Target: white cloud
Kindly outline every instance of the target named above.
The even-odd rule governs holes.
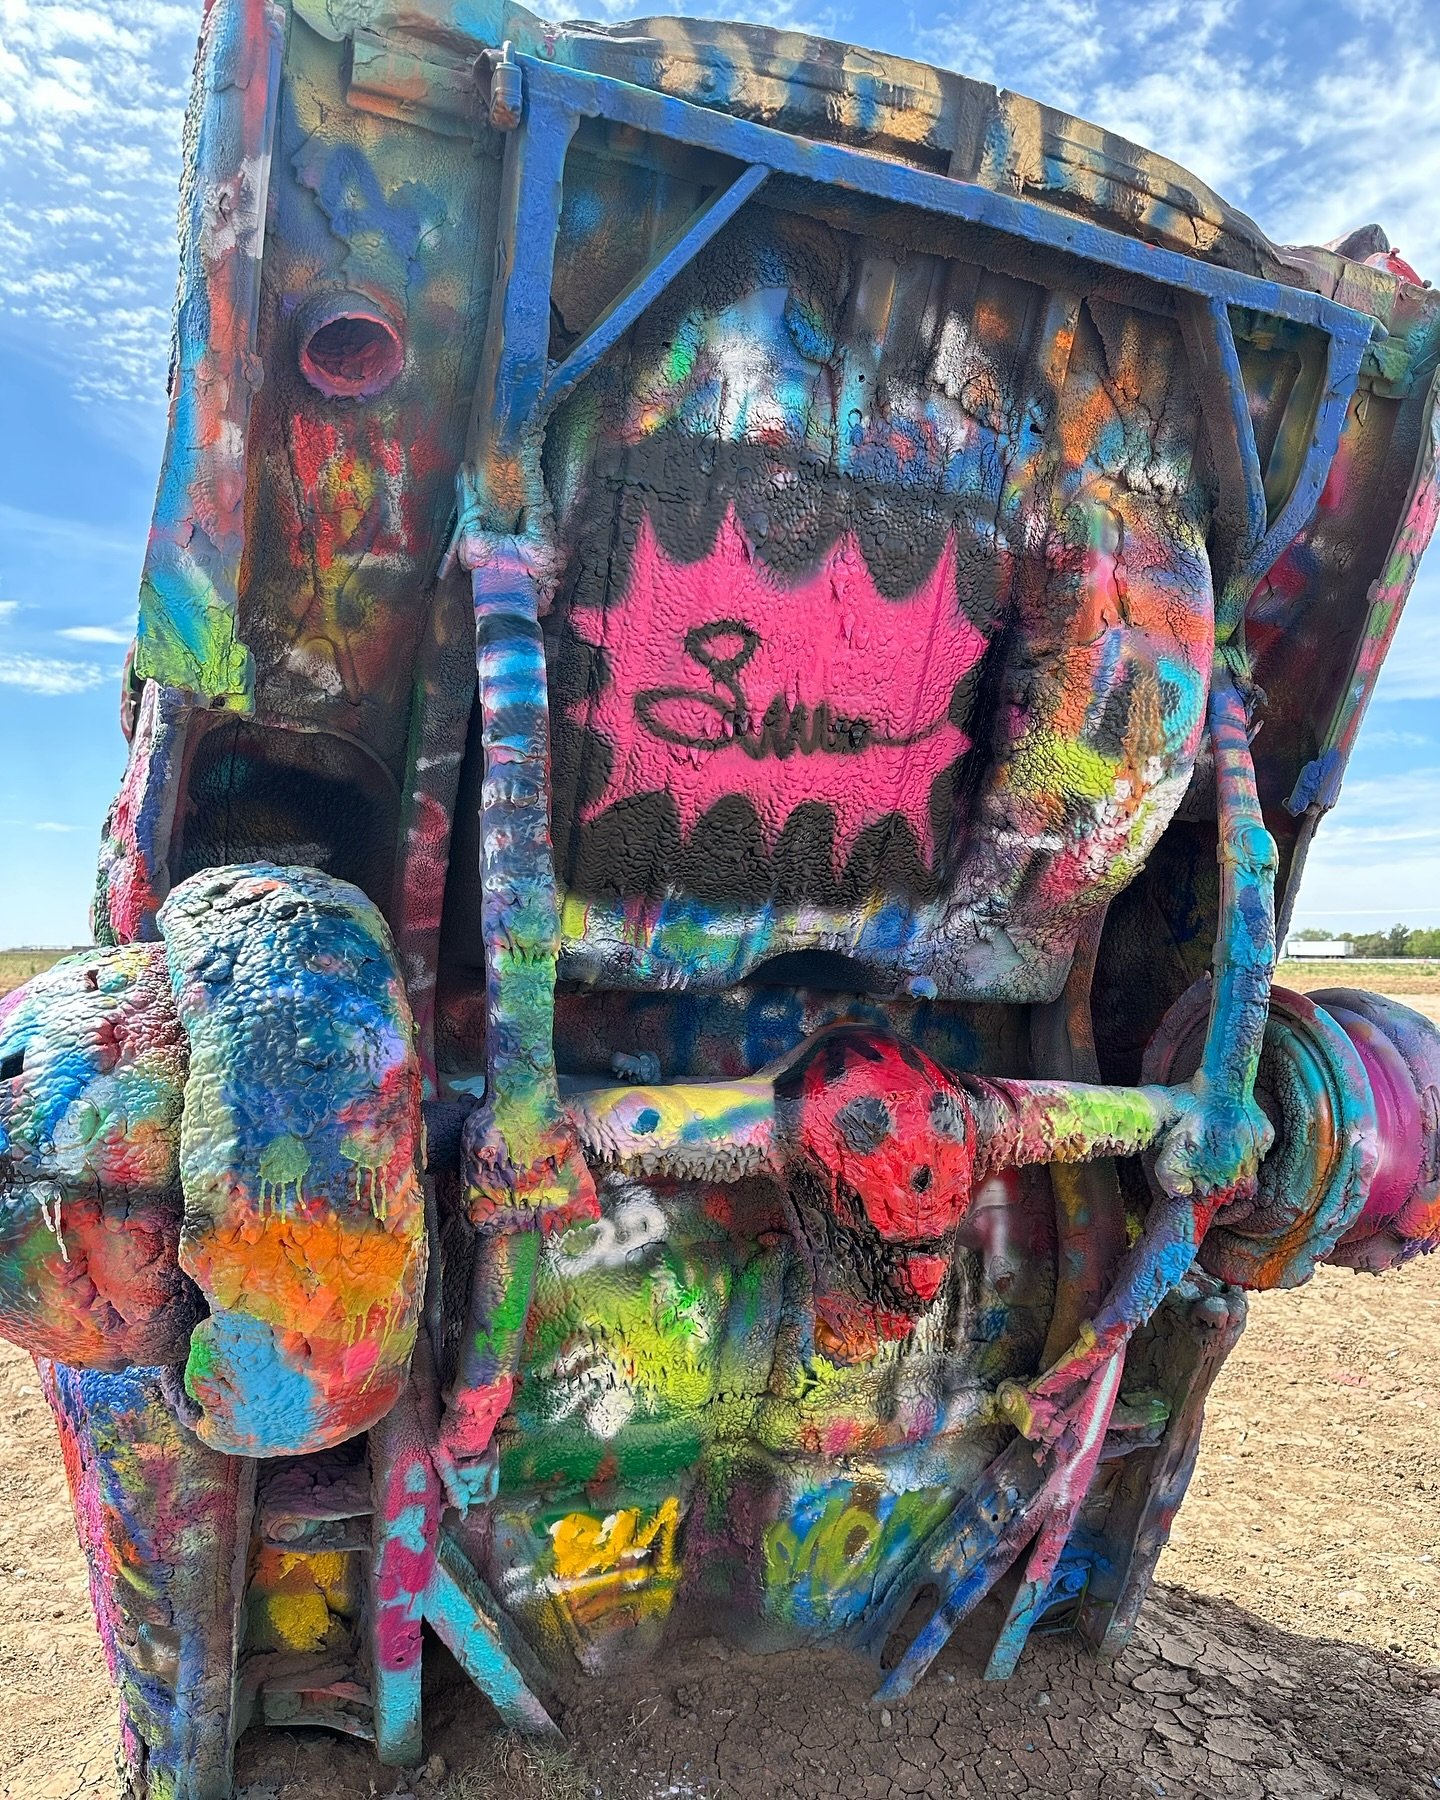
[[[200,7],[157,0],[0,0],[0,318],[23,337],[28,350],[63,365],[81,395],[120,403],[162,406],[176,256],[174,223],[180,166],[180,133]]]
[[[1298,926],[1376,928],[1394,923],[1433,924],[1440,921],[1440,764],[1387,770],[1399,756],[1436,753],[1436,739],[1410,727],[1430,722],[1412,703],[1440,698],[1440,564],[1422,568],[1378,681],[1374,702],[1361,730],[1354,769],[1343,783],[1338,804],[1318,829],[1304,875],[1295,921]],[[1386,702],[1411,703],[1409,714],[1387,712]]]
[[[133,631],[127,628],[104,625],[82,625],[60,629],[55,635],[70,641],[115,646],[128,647],[133,637]]]
[[[110,672],[93,663],[75,662],[26,654],[0,652],[0,684],[47,696],[67,696],[85,692],[104,684],[114,678]]]
[[[67,696],[85,693],[115,679],[115,670],[90,661],[78,661],[35,653],[32,647],[37,635],[35,631],[15,630],[18,614],[37,611],[37,607],[23,607],[20,601],[0,600],[0,626],[5,628],[5,644],[0,649],[0,687],[10,687],[45,696]],[[110,645],[129,644],[130,634],[112,626],[81,626],[62,629],[56,635],[77,642]],[[30,535],[47,546],[60,534],[63,522],[0,507],[0,515],[8,513],[30,525]],[[83,529],[74,525],[71,536]],[[5,521],[0,517],[0,533]]]
[[[181,135],[191,66],[202,10],[199,0],[0,0],[0,326],[28,352],[62,368],[77,394],[119,408],[162,410],[177,259],[175,225],[181,170]],[[765,24],[835,34],[843,22],[835,6],[776,0],[763,10]],[[748,0],[688,0],[658,9],[724,17],[748,10]],[[588,0],[576,9],[613,22],[647,9],[631,0]]]
[[[69,833],[78,829],[74,825],[47,820],[35,822],[31,828],[37,832],[52,833]]]
[[[576,16],[607,24],[652,17],[677,16],[739,21],[747,19],[774,29],[790,30],[825,36],[844,36],[849,24],[833,6],[804,5],[798,0],[778,0],[764,8],[749,0],[669,0],[650,7],[641,0],[585,0],[585,4],[567,14],[564,7],[534,5],[532,9],[552,17]]]
[[[1255,215],[1276,239],[1317,242],[1377,217],[1418,268],[1440,271],[1440,109],[1440,11],[1431,0],[1333,0],[1322,8],[1261,9],[1223,0],[914,0],[909,10],[835,0],[672,0],[658,9],[712,18],[750,14],[765,25],[873,41],[879,49],[936,60],[1053,102],[1170,154]],[[201,8],[193,0],[0,0],[0,322],[33,353],[63,366],[77,391],[99,401],[161,409],[175,266],[174,227],[185,94]],[[590,0],[576,9],[614,23],[645,9],[633,0]]]
[[[1435,747],[1435,738],[1419,732],[1386,728],[1365,728],[1363,735],[1363,741],[1367,748],[1410,748]]]
[[[132,558],[138,564],[143,548],[143,537],[138,546],[133,536],[100,530],[83,518],[54,515],[19,507],[0,501],[0,543],[22,546],[51,555],[75,555],[78,549],[84,552]]]
[[[1408,602],[1377,683],[1375,702],[1440,699],[1440,580],[1427,580],[1423,574]],[[1440,577],[1440,548],[1428,553],[1436,558],[1435,573]]]
[[[1346,782],[1335,810],[1320,824],[1306,868],[1295,923],[1300,927],[1350,920],[1363,924],[1440,920],[1440,767],[1424,767],[1382,778],[1352,779]]]
[[[1145,5],[1113,0],[970,0],[966,5],[916,27],[916,53],[1078,114],[1175,159],[1246,211],[1277,241],[1323,242],[1374,219],[1422,272],[1440,276],[1440,108],[1440,13],[1431,0],[1343,0],[1272,16],[1234,0],[1157,0]]]

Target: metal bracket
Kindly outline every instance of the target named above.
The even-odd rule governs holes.
[[[610,305],[561,365],[554,367],[542,394],[541,406],[547,413],[573,390],[700,251],[761,187],[771,172],[761,164],[751,164],[726,188],[717,190],[666,243],[646,267]]]

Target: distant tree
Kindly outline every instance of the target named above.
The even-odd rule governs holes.
[[[1291,941],[1315,942],[1330,941],[1333,934],[1326,930],[1318,928],[1307,928],[1300,931],[1290,933]]]
[[[1440,927],[1413,929],[1409,934],[1407,955],[1418,957],[1440,957]]]
[[[1354,955],[1363,958],[1402,958],[1413,954],[1409,946],[1411,930],[1402,924],[1397,924],[1386,931],[1356,934],[1352,939]]]

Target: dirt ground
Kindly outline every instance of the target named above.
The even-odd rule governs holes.
[[[1440,1790],[1440,1256],[1378,1281],[1330,1270],[1299,1292],[1263,1296],[1213,1395],[1199,1467],[1132,1647],[1114,1665],[1097,1664],[1055,1637],[1035,1642],[1008,1686],[979,1680],[994,1617],[983,1614],[947,1650],[905,1708],[871,1709],[874,1670],[841,1654],[745,1657],[707,1640],[659,1667],[578,1691],[564,1717],[571,1751],[545,1755],[497,1735],[489,1711],[438,1649],[427,1671],[427,1768],[402,1775],[379,1769],[363,1746],[319,1734],[252,1733],[240,1749],[241,1800],[341,1800],[390,1794],[428,1800],[901,1800],[901,1796],[1020,1795],[1052,1800],[1280,1800],[1409,1800]],[[10,1603],[0,1610],[0,1789],[8,1800],[69,1800],[112,1792],[113,1715],[49,1418],[31,1364],[0,1344],[0,1574]],[[1391,992],[1440,1019],[1440,978],[1371,964],[1363,974],[1288,966],[1281,978],[1297,988],[1359,983]]]
[[[1396,959],[1388,961],[1338,960],[1284,960],[1276,967],[1276,984],[1303,992],[1319,989],[1352,987],[1390,995],[1434,1017],[1433,1007],[1440,998],[1440,962],[1418,959]]]
[[[776,1800],[783,1796],[894,1800],[913,1795],[1024,1795],[1069,1800],[1148,1800],[1152,1796],[1398,1799],[1440,1793],[1440,1257],[1380,1280],[1325,1270],[1307,1290],[1257,1298],[1250,1327],[1216,1387],[1198,1473],[1132,1647],[1115,1665],[1096,1664],[1054,1637],[1034,1644],[1008,1687],[980,1681],[988,1617],[951,1645],[907,1707],[878,1712],[867,1705],[874,1671],[838,1654],[750,1658],[706,1641],[650,1670],[581,1692],[565,1717],[571,1753],[545,1757],[495,1736],[488,1710],[438,1651],[427,1675],[428,1769],[403,1776],[377,1769],[364,1747],[318,1734],[253,1733],[241,1748],[242,1800],[338,1800],[393,1792],[430,1800]],[[0,1779],[12,1800],[66,1800],[110,1791],[112,1713],[50,1426],[32,1366],[8,1348],[0,1356],[0,1570],[10,1602],[0,1613]]]

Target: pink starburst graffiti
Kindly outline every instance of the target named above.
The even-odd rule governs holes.
[[[606,608],[594,602],[577,610],[576,631],[605,653],[609,678],[599,693],[570,706],[570,717],[603,737],[613,749],[609,781],[582,816],[588,820],[623,798],[657,791],[671,796],[686,835],[718,800],[741,795],[752,804],[770,848],[798,804],[816,801],[833,810],[834,860],[841,869],[862,829],[897,812],[909,822],[927,862],[936,860],[928,799],[934,779],[969,748],[969,738],[948,716],[955,685],[980,659],[986,640],[961,612],[955,595],[956,551],[950,536],[929,576],[904,599],[881,596],[853,535],[839,541],[810,576],[788,585],[762,564],[731,511],[710,554],[692,563],[673,562],[660,547],[648,517],[641,524],[626,594]]]

